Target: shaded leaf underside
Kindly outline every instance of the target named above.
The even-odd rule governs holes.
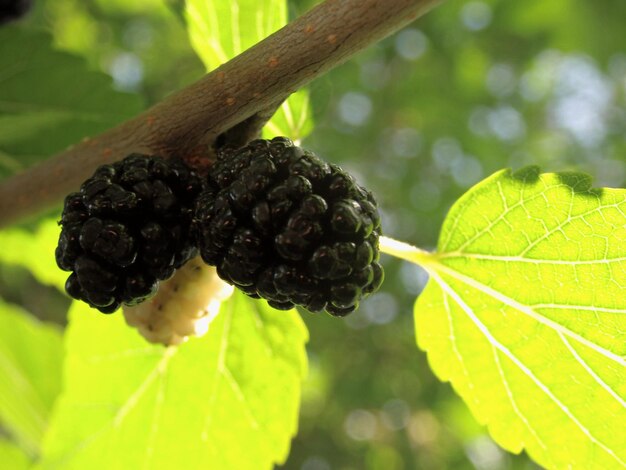
[[[53,49],[51,37],[45,33],[9,25],[0,29],[0,177],[12,174],[86,137],[100,133],[141,111],[142,103],[138,96],[113,90],[110,78],[102,73],[90,71],[82,60],[69,54]]]

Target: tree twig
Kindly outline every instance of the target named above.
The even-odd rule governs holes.
[[[239,130],[239,139],[245,134],[246,124],[253,129],[267,118],[267,112],[295,91],[372,43],[376,42],[422,15],[443,0],[326,0],[288,25],[196,82],[132,119],[95,137],[86,139],[23,173],[7,179],[0,184],[0,227],[12,223],[58,204],[66,194],[72,191],[100,165],[118,160],[132,152],[182,156],[192,161],[211,158],[206,145],[237,125],[247,121]]]

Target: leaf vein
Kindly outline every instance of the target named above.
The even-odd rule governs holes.
[[[213,418],[213,409],[214,411],[219,385],[218,377],[222,374],[225,364],[226,351],[228,347],[231,323],[234,309],[232,302],[228,302],[228,312],[225,312],[224,324],[220,340],[219,352],[216,363],[216,368],[213,377],[211,391],[208,402],[207,415],[201,436],[203,440],[208,441],[209,430],[212,424]]]
[[[623,366],[626,367],[626,360],[622,357],[596,344],[567,328],[542,315],[526,305],[520,303],[500,292],[490,287],[441,264],[438,264],[434,269],[439,270],[464,283],[478,290],[523,313],[558,332],[562,332],[570,337]],[[431,266],[431,274],[435,275],[436,273]]]
[[[626,467],[626,463],[608,447],[594,436],[576,417],[549,389],[542,381],[538,379],[530,369],[506,347],[499,342],[489,331],[487,327],[483,324],[473,311],[449,285],[440,277],[438,273],[434,272],[433,277],[461,308],[474,323],[489,342],[507,357],[539,387],[557,406],[588,438],[624,467]]]
[[[573,266],[582,265],[606,264],[626,262],[626,257],[607,258],[587,260],[555,260],[532,258],[528,258],[520,256],[514,256],[492,255],[476,253],[466,253],[456,251],[439,254],[438,257],[442,259],[463,258],[473,260],[482,260],[508,262],[515,262],[535,264],[560,265],[569,265]]]
[[[559,336],[572,355],[576,360],[592,377],[597,383],[619,403],[622,407],[626,409],[626,401],[616,393],[614,389],[609,386],[606,382],[593,371],[587,363],[576,351],[568,340],[563,334],[559,332]]]
[[[458,361],[470,389],[474,390],[475,386],[468,371],[464,360],[457,346],[457,340],[455,332],[453,319],[452,316],[452,312],[449,306],[448,297],[447,293],[443,298],[444,302],[444,309],[446,312],[449,325],[450,331],[449,339],[452,346],[453,352]],[[475,401],[478,403],[478,400]]]
[[[225,366],[221,373],[228,383],[238,401],[243,404],[246,411],[246,415],[250,423],[254,429],[258,429],[261,427],[253,412],[249,402],[245,396],[238,382],[233,375],[228,366]]]
[[[508,398],[515,413],[520,419],[542,449],[547,450],[547,447],[541,439],[526,417],[519,408],[515,399],[509,383],[503,370],[499,355],[500,353],[492,343],[492,350],[497,368],[506,392]]]

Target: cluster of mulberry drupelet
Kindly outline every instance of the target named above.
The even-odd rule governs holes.
[[[0,25],[13,21],[20,19],[23,16],[32,8],[32,0],[0,0]]]
[[[220,276],[252,297],[267,299],[270,305],[279,309],[288,309],[297,304],[313,312],[324,310],[333,315],[343,316],[357,308],[360,299],[378,289],[383,279],[383,270],[378,261],[378,238],[380,234],[380,218],[372,195],[354,182],[353,178],[337,166],[327,164],[311,153],[295,145],[287,138],[276,138],[270,141],[257,139],[238,151],[222,153],[210,170],[207,187],[198,200],[195,225],[201,256],[208,264],[215,265]]]
[[[56,262],[61,269],[72,272],[66,283],[66,290],[70,296],[83,301],[104,313],[110,313],[118,309],[122,303],[133,306],[154,294],[160,281],[170,278],[178,268],[197,253],[190,231],[195,201],[202,188],[201,178],[179,160],[132,154],[120,162],[99,167],[93,176],[82,184],[80,190],[67,196],[61,220],[62,229],[56,253]]]
[[[380,235],[380,219],[373,196],[337,166],[327,164],[311,153],[295,145],[288,139],[280,137],[272,140],[255,140],[242,149],[222,152],[212,167],[204,184],[196,174],[179,160],[133,155],[115,164],[103,166],[74,193],[67,197],[61,222],[62,230],[56,254],[58,266],[71,272],[65,287],[68,293],[105,313],[114,312],[122,303],[133,306],[154,294],[159,280],[166,280],[199,250],[204,262],[217,268],[218,276],[253,297],[266,299],[276,309],[290,309],[296,304],[314,312],[324,310],[335,316],[343,316],[356,309],[361,299],[378,289],[383,279],[383,270],[378,261],[378,239]]]

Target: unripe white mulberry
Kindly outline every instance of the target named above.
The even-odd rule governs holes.
[[[161,343],[165,345],[176,345],[186,341],[189,336],[202,336],[207,332],[211,322],[218,313],[221,303],[230,297],[233,291],[233,287],[221,280],[218,276],[215,268],[205,264],[200,257],[196,257],[177,270],[174,276],[166,282],[162,282],[156,296],[142,303],[132,307],[124,306],[123,311],[127,324],[137,328],[140,334],[152,343]]]

